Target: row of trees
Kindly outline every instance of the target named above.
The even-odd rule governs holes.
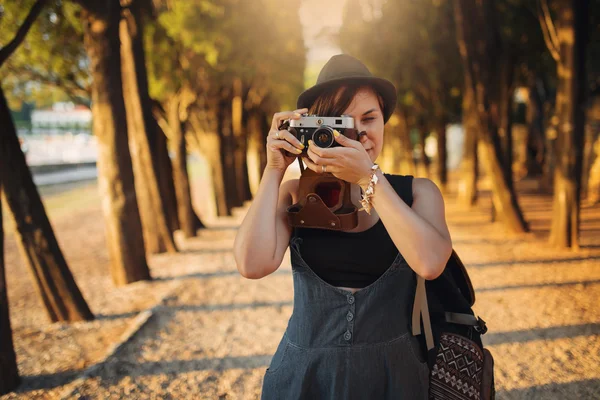
[[[305,53],[298,16],[299,0],[286,1],[284,8],[277,0],[190,0],[182,1],[142,0],[31,0],[0,6],[0,37],[15,38],[0,49],[0,123],[5,128],[0,134],[0,180],[8,206],[16,221],[18,240],[51,321],[93,318],[62,256],[20,149],[8,106],[58,93],[82,104],[91,101],[94,118],[93,130],[99,142],[98,171],[113,279],[117,285],[150,278],[146,254],[177,250],[172,233],[178,228],[191,237],[202,224],[192,207],[186,166],[187,150],[197,151],[209,160],[217,212],[223,216],[250,199],[265,163],[265,138],[273,111],[294,108],[296,95],[302,90]],[[527,87],[528,171],[554,188],[555,208],[551,239],[555,245],[578,247],[580,191],[589,174],[589,190],[600,190],[600,156],[592,168],[583,165],[591,164],[591,134],[584,143],[584,105],[591,83],[599,75],[598,52],[597,28],[599,11],[588,8],[589,0],[427,0],[415,2],[348,0],[339,37],[341,48],[367,62],[374,73],[390,78],[397,86],[400,101],[387,130],[383,161],[391,173],[415,173],[409,131],[418,130],[421,149],[430,131],[438,137],[438,180],[442,186],[447,183],[445,129],[448,123],[462,120],[465,131],[465,152],[460,196],[471,205],[477,200],[477,147],[492,184],[493,204],[497,217],[516,232],[528,230],[513,185],[513,92],[518,87]],[[0,393],[15,386],[18,378],[10,331],[3,265],[0,257]],[[426,173],[431,165],[423,151],[417,166]]]
[[[491,180],[493,205],[496,216],[516,233],[528,230],[513,184],[513,141],[514,93],[516,88],[526,88],[528,99],[526,116],[528,128],[526,140],[529,176],[540,175],[543,182],[554,190],[554,206],[550,242],[559,247],[578,247],[579,215],[584,177],[589,176],[590,201],[598,201],[599,174],[589,174],[591,161],[584,163],[584,147],[587,161],[591,159],[596,132],[591,131],[584,145],[584,133],[586,102],[600,76],[599,37],[600,10],[590,8],[588,0],[518,0],[460,1],[434,0],[415,2],[368,2],[371,6],[368,18],[361,20],[355,12],[366,4],[359,0],[349,0],[339,38],[343,49],[369,61],[377,73],[391,77],[398,85],[400,98],[392,128],[396,133],[390,140],[389,153],[409,161],[408,130],[418,128],[422,145],[428,132],[435,131],[438,141],[438,181],[443,185],[447,183],[445,126],[448,122],[462,120],[465,133],[465,148],[462,164],[461,197],[469,204],[474,204],[477,197],[477,150],[479,146],[483,165]],[[399,160],[390,164],[404,168],[404,173],[412,173],[410,163],[404,166]],[[421,164],[428,166],[426,156],[422,154]]]
[[[264,163],[264,133],[268,128],[269,116],[285,102],[289,105],[303,86],[304,52],[297,10],[300,2],[293,1],[282,7],[274,0],[250,2],[235,0],[218,1],[80,0],[38,0],[0,5],[0,36],[14,38],[1,49],[0,123],[4,128],[0,135],[0,179],[8,207],[15,220],[18,242],[51,321],[91,320],[93,316],[75,282],[59,247],[19,145],[9,106],[57,91],[80,103],[92,102],[93,132],[98,141],[99,184],[110,259],[110,271],[116,286],[151,278],[145,254],[178,251],[172,233],[180,228],[188,238],[203,226],[192,206],[187,168],[187,144],[210,159],[219,215],[225,215],[251,197],[249,176],[256,176]],[[0,256],[0,394],[11,390],[19,382],[11,336],[3,261]],[[254,174],[250,173],[246,159],[248,147],[255,153]]]

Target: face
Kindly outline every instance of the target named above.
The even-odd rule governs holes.
[[[359,140],[374,163],[381,152],[383,144],[384,124],[383,114],[376,93],[370,89],[366,88],[358,91],[349,106],[343,114],[349,115],[353,117],[355,122],[355,128],[360,132],[365,131],[367,135],[362,135]]]

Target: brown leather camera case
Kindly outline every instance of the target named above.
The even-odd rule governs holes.
[[[287,208],[288,220],[292,227],[305,227],[335,230],[350,230],[358,226],[358,210],[351,200],[351,184],[337,178],[329,173],[319,174],[307,168],[302,171],[299,183],[299,201]],[[319,194],[328,189],[333,190],[339,189],[336,203],[328,206]]]

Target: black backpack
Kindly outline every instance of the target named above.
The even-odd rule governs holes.
[[[475,315],[472,308],[475,302],[475,295],[472,284],[465,267],[457,254],[453,251],[442,274],[434,280],[426,281],[415,273],[416,289],[412,318],[412,335],[420,335],[422,347],[425,352],[430,370],[430,399],[444,399],[451,395],[453,399],[471,399],[476,390],[481,399],[494,399],[493,358],[490,352],[482,346],[481,336],[487,332],[485,321]]]

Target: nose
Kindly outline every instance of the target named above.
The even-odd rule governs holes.
[[[366,142],[368,138],[367,137],[367,132],[363,130],[364,131],[359,131],[358,135],[358,139],[361,143],[365,143]]]

